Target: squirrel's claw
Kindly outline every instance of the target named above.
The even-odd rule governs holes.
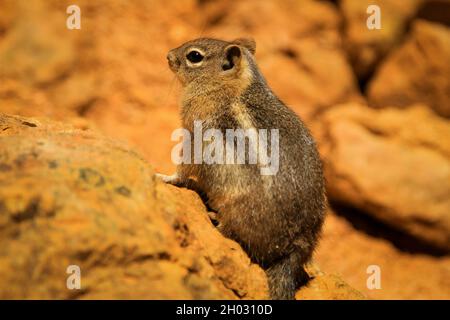
[[[178,176],[175,174],[171,175],[171,176],[158,173],[155,173],[155,176],[163,181],[163,182],[175,185],[178,184]]]

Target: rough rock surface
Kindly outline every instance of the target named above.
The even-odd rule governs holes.
[[[0,278],[2,283],[1,298],[168,298],[176,299],[251,298],[267,298],[266,277],[260,268],[252,264],[237,244],[221,236],[210,223],[204,207],[198,197],[190,191],[183,191],[157,182],[149,165],[133,152],[121,145],[86,131],[43,120],[4,116],[0,117],[0,181],[0,229]],[[82,276],[82,291],[71,291],[66,288],[66,268],[70,265],[80,265]]]
[[[334,274],[325,274],[318,269],[314,264],[307,266],[306,270],[313,279],[309,281],[307,285],[300,290],[297,291],[295,298],[298,300],[359,300],[366,299],[365,295],[351,287],[338,276]]]
[[[393,237],[386,237],[386,232],[382,222],[375,228],[372,222],[368,223],[364,218],[357,215],[352,219],[330,212],[327,216],[324,226],[323,235],[315,256],[316,261],[321,268],[342,276],[349,285],[363,293],[370,299],[450,299],[450,256],[433,256],[424,251],[412,250],[411,242],[408,238],[403,244],[397,241],[397,234]],[[380,266],[381,276],[381,289],[368,289],[367,284],[368,275],[367,268],[372,265]]]
[[[372,73],[375,67],[391,48],[400,42],[402,37],[406,31],[408,22],[417,11],[424,0],[410,0],[406,1],[388,0],[381,1],[363,0],[341,0],[339,5],[344,17],[345,25],[345,40],[348,53],[356,74],[361,78],[365,78]],[[367,28],[366,22],[369,16],[366,9],[371,5],[375,5],[379,6],[381,13],[381,29],[377,30],[371,30]]]
[[[267,299],[267,281],[263,270],[251,262],[237,243],[222,236],[211,223],[201,199],[193,192],[169,186],[157,181],[151,168],[141,157],[123,145],[100,136],[89,130],[81,130],[69,125],[42,119],[0,115],[0,236],[0,298],[58,298],[189,299]],[[362,298],[355,290],[346,285],[338,278],[331,278],[315,269],[310,273],[316,276],[309,286],[299,290],[298,297],[303,299],[332,297],[343,299]],[[68,265],[78,265],[81,270],[81,290],[68,290],[66,286]],[[339,289],[335,294],[333,285]]]
[[[423,103],[430,106],[439,114],[446,117],[450,117],[450,30],[448,26],[418,20],[414,23],[411,34],[402,46],[392,52],[382,64],[376,75],[369,84],[368,91],[368,98],[371,105],[379,107],[390,106],[406,107],[414,103]]]
[[[377,111],[361,105],[341,105],[324,114],[321,151],[324,156],[329,195],[332,200],[358,209],[375,217],[384,223],[449,252],[450,247],[450,128],[445,120],[428,110],[426,106],[416,106],[405,110],[395,109],[385,109]]]

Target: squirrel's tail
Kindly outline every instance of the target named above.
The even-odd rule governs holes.
[[[304,261],[300,257],[298,253],[292,252],[291,254],[281,259],[267,269],[266,271],[268,278],[270,294],[272,299],[279,300],[291,300],[295,298],[295,294],[298,287],[308,282],[309,276],[303,267]]]

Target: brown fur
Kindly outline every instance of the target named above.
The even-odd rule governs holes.
[[[324,218],[326,201],[321,163],[312,137],[300,119],[273,94],[257,67],[254,59],[255,43],[249,39],[240,39],[230,42],[204,38],[188,42],[168,53],[169,65],[184,86],[181,115],[183,127],[192,131],[194,120],[204,120],[203,129],[214,128],[221,130],[252,127],[258,129],[280,129],[280,171],[274,176],[261,176],[258,165],[186,164],[178,166],[176,175],[163,178],[166,182],[195,189],[204,196],[209,207],[217,213],[218,227],[223,234],[239,242],[253,260],[267,271],[271,296],[275,299],[293,299],[298,286],[308,280],[308,276],[302,267],[310,258],[316,245]],[[203,61],[193,65],[185,57],[195,47],[205,55]]]

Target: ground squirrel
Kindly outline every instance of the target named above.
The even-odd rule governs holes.
[[[255,42],[251,39],[238,39],[230,42],[206,38],[201,38],[186,43],[170,51],[167,56],[170,67],[182,84],[183,90],[181,115],[183,127],[192,132],[195,120],[201,120],[206,128],[215,128],[224,132],[230,128],[279,129],[279,171],[272,175],[261,175],[258,164],[179,164],[175,175],[169,176],[159,175],[165,182],[194,189],[203,195],[209,208],[215,212],[219,230],[226,236],[238,242],[253,260],[265,270],[268,276],[270,293],[273,299],[293,299],[298,286],[307,281],[308,276],[303,267],[310,259],[317,242],[324,218],[326,203],[322,166],[313,138],[298,116],[275,96],[255,63]]]

